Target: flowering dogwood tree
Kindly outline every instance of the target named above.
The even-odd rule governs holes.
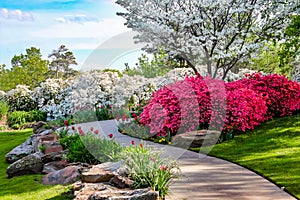
[[[292,13],[299,12],[299,0],[251,0],[247,1],[243,0],[184,0],[118,0],[115,2],[127,10],[127,12],[117,14],[124,17],[127,21],[126,26],[139,33],[135,39],[139,42],[146,42],[145,50],[152,52],[162,48],[169,54],[179,56],[186,60],[189,66],[193,69],[195,73],[198,73],[196,66],[201,59],[205,61],[208,73],[214,78],[216,77],[220,68],[223,71],[222,76],[223,80],[231,68],[238,62],[243,61],[252,56],[267,41],[271,39],[276,40],[281,40],[284,36],[281,31],[289,24]]]

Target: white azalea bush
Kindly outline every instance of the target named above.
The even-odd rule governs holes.
[[[117,73],[111,72],[94,71],[90,72],[86,72],[79,77],[71,82],[69,87],[67,89],[67,95],[65,99],[62,103],[64,104],[64,110],[67,114],[71,114],[75,112],[89,107],[91,108],[97,106],[111,105],[112,103],[111,101],[112,97],[113,89],[119,77]]]
[[[125,75],[121,77],[115,72],[92,71],[83,73],[75,79],[66,80],[58,79],[48,79],[40,84],[40,86],[31,91],[28,86],[23,86],[19,85],[14,89],[5,94],[4,92],[0,93],[0,98],[5,95],[5,99],[11,105],[13,110],[27,110],[38,109],[47,113],[47,120],[62,118],[79,112],[88,110],[95,111],[96,108],[113,106],[115,111],[119,108],[124,108],[137,111],[150,100],[153,92],[169,84],[182,80],[187,76],[193,76],[195,72],[190,68],[177,68],[170,71],[164,76],[160,76],[153,78],[146,78],[142,76],[131,76]],[[256,72],[242,68],[238,74],[229,72],[226,81],[231,81],[243,78],[245,74]],[[206,68],[201,66],[196,67],[202,76],[208,75]]]
[[[29,88],[29,86],[23,85],[17,85],[16,88],[11,90],[7,92],[5,99],[8,104],[10,108],[10,111],[28,111],[33,110],[37,107],[37,103],[33,97],[32,96],[33,90],[32,92]]]
[[[47,114],[48,119],[55,119],[63,116],[65,114],[60,110],[60,106],[62,102],[65,98],[67,94],[66,91],[67,86],[68,88],[68,81],[67,81],[60,79],[47,79],[47,80],[41,83],[40,86],[35,88],[32,94],[32,98],[37,102],[37,108],[42,111],[46,112]]]

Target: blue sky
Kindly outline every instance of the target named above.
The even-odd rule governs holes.
[[[81,68],[93,51],[100,45],[114,36],[130,31],[124,25],[125,20],[115,14],[116,12],[123,11],[121,7],[115,4],[113,0],[18,0],[14,1],[10,0],[0,0],[0,64],[5,64],[10,68],[10,61],[13,56],[25,53],[25,48],[34,47],[40,48],[45,60],[52,50],[57,48],[62,44],[66,45],[74,54],[79,64],[77,68]],[[129,58],[129,62],[135,62],[138,54],[136,50]],[[119,66],[128,61],[123,59],[113,63]]]

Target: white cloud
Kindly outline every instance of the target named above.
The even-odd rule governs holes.
[[[27,13],[29,12],[24,12],[20,10],[11,10],[4,8],[3,7],[0,11],[0,17],[7,19],[13,19],[21,21],[33,21],[34,19],[32,15],[33,14]]]
[[[55,18],[55,21],[62,23],[66,23],[70,22],[73,23],[77,23],[82,24],[88,22],[93,22],[97,23],[100,21],[97,18],[88,16],[83,14],[78,14],[76,15],[67,15],[63,17],[61,17]]]

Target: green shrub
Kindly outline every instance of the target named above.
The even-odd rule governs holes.
[[[110,106],[103,106],[101,107],[96,109],[96,115],[98,120],[100,121],[114,119],[113,114],[112,107]]]
[[[73,114],[73,119],[74,123],[78,124],[79,123],[83,123],[97,121],[97,117],[95,111],[94,111],[90,109],[88,109],[84,110],[78,111]]]
[[[9,109],[9,107],[7,103],[3,101],[0,100],[0,119],[1,121],[3,117],[6,116]]]
[[[98,136],[94,134],[88,134],[86,135],[81,137],[82,140],[86,148],[93,154],[96,159],[102,163],[105,162],[109,162],[118,161],[120,158],[120,153],[123,151],[124,147],[122,146],[113,139],[108,139],[101,137]]]
[[[134,180],[136,188],[143,188],[150,187],[154,190],[159,192],[159,195],[163,200],[168,193],[168,189],[170,184],[173,179],[179,177],[179,168],[175,160],[168,158],[161,158],[159,153],[153,151],[149,148],[146,148],[142,142],[140,145],[135,145],[128,147],[122,152],[121,156],[124,160],[126,169],[128,170],[127,172],[130,178]]]
[[[66,156],[68,161],[71,162],[80,162],[94,164],[99,164],[100,162],[94,158],[94,156],[90,154],[91,153],[87,150],[80,137],[77,133],[76,135],[71,136],[67,136],[61,139],[60,138],[60,143],[63,147],[63,148],[68,150],[68,152]]]
[[[38,121],[45,121],[46,117],[46,115],[45,113],[38,110],[33,110],[28,112],[24,111],[15,111],[8,114],[7,123],[9,126],[15,129],[19,129],[20,128],[28,123]]]
[[[11,113],[8,116],[7,120],[7,124],[11,127],[15,129],[17,129],[23,126],[27,123],[30,122],[30,116],[28,112],[24,111],[15,111]]]
[[[29,118],[30,122],[46,121],[47,117],[47,113],[39,110],[31,110],[33,111],[29,111],[28,113],[30,116],[29,115],[30,119]]]
[[[65,148],[63,149],[68,149],[67,157],[68,161],[75,162],[82,162],[86,163],[95,164],[112,161],[117,161],[121,152],[123,148],[122,146],[112,139],[109,140],[105,138],[100,137],[93,133],[89,133],[85,134],[81,131],[81,135],[77,133],[71,136],[66,136],[60,139],[60,144]],[[63,133],[59,135],[64,135]]]

